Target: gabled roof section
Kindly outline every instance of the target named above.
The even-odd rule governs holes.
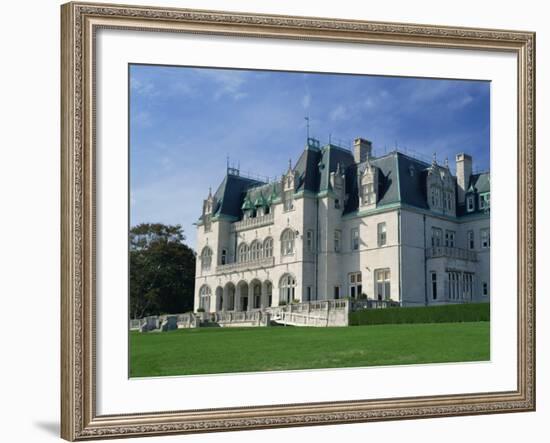
[[[316,192],[319,188],[320,176],[318,167],[321,157],[321,151],[317,149],[306,148],[302,153],[296,164],[294,170],[297,174],[298,181],[297,186],[297,191],[305,191]]]
[[[368,159],[369,163],[379,169],[379,181],[378,206],[402,203],[421,208],[427,208],[426,195],[426,170],[429,166],[428,164],[410,157],[399,152],[395,151],[381,157]],[[344,214],[359,210],[359,179],[367,166],[367,161],[359,164],[352,164],[346,170],[346,188],[350,194],[344,210]]]
[[[340,164],[340,168],[345,172],[350,166],[354,165],[354,161],[353,154],[348,150],[332,144],[328,144],[321,149],[320,161],[318,164],[320,178],[319,183],[319,191],[325,191],[330,189],[330,173],[336,171],[338,164]]]
[[[490,172],[482,172],[484,173],[473,174],[470,179],[470,183],[468,188],[468,192],[474,192],[481,193],[490,192]]]
[[[413,158],[401,153],[397,152],[396,155],[398,166],[398,171],[400,195],[400,201],[405,204],[421,208],[428,209],[426,190],[426,169],[430,167],[427,163]]]
[[[213,212],[217,215],[225,215],[240,218],[242,213],[241,207],[246,191],[253,187],[263,185],[264,183],[260,181],[245,177],[228,173],[218,188],[215,194],[218,203]]]

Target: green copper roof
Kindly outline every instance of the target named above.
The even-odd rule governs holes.
[[[260,192],[258,197],[255,199],[254,204],[257,207],[264,207],[268,206],[268,204],[267,200],[264,196],[262,192]]]
[[[254,209],[254,206],[252,202],[249,198],[245,198],[243,203],[241,207],[241,209],[245,210],[249,210]]]

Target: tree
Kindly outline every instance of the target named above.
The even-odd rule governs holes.
[[[185,244],[185,237],[181,225],[167,225],[156,223],[144,223],[130,228],[130,314],[132,318],[141,318],[148,315],[155,315],[167,313],[180,313],[193,309],[195,269],[195,252]]]

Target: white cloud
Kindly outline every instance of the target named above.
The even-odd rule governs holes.
[[[215,83],[217,87],[214,91],[214,99],[218,100],[224,96],[228,96],[235,100],[241,100],[249,95],[241,89],[246,84],[246,73],[241,71],[227,70],[217,70],[199,69],[195,71],[204,77],[211,80]]]
[[[329,116],[332,121],[334,121],[343,120],[348,118],[348,111],[346,107],[342,105],[339,105],[331,111]]]
[[[465,95],[467,96],[460,97],[456,99],[449,102],[448,105],[449,108],[455,110],[461,109],[467,106],[471,103],[472,103],[474,99],[471,95]]]
[[[135,77],[136,76],[131,76],[130,81],[130,89],[136,93],[143,96],[150,97],[158,95],[158,91],[154,83],[150,81],[145,80],[141,80]]]
[[[153,118],[149,111],[139,111],[134,115],[132,117],[132,122],[138,126],[144,127],[145,128],[149,128],[153,126]]]
[[[308,109],[310,107],[311,101],[311,95],[308,93],[304,95],[301,101],[302,106],[304,109]]]

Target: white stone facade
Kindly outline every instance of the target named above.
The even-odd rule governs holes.
[[[228,202],[230,181],[244,180],[235,169],[228,171],[224,189],[205,199],[202,216],[197,226],[197,257],[194,311],[248,311],[298,302],[344,298],[390,300],[405,306],[490,301],[490,244],[488,192],[484,193],[483,210],[467,212],[466,203],[467,191],[457,196],[457,180],[446,166],[428,165],[394,152],[396,167],[391,166],[394,158],[369,159],[370,143],[366,156],[358,151],[366,141],[358,138],[354,153],[349,152],[350,159],[336,147],[307,146],[308,155],[314,155],[316,171],[309,173],[302,158],[294,169],[290,165],[268,201],[269,184],[248,183],[237,198],[240,215],[224,215]],[[426,187],[413,196],[397,195],[395,203],[387,203],[396,183],[390,183],[391,169]],[[318,183],[307,188],[306,178],[314,173],[319,175]],[[261,187],[260,197],[252,203],[249,190]],[[356,208],[352,204],[355,174],[358,183]],[[425,207],[415,206],[406,200],[426,200]],[[458,181],[463,185],[479,177],[461,177]],[[346,160],[333,166],[331,155]],[[480,199],[474,186],[469,192]],[[326,174],[326,186],[323,190],[322,174]],[[398,178],[402,187],[407,184],[404,178]],[[375,186],[368,186],[368,180],[376,180]],[[359,166],[366,163],[364,172]]]

